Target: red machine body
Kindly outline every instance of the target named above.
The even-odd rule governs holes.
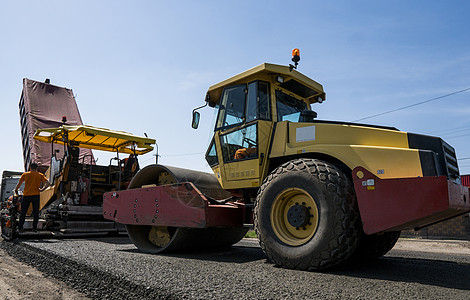
[[[195,228],[204,228],[218,226],[239,226],[243,225],[244,215],[244,203],[232,202],[221,204],[215,201],[212,203],[201,193],[193,183],[186,182],[159,186],[146,187],[128,190],[104,193],[103,202],[103,213],[105,218],[111,220],[124,224],[180,227]]]
[[[371,234],[383,231],[396,231],[423,227],[466,213],[470,210],[469,188],[447,180],[446,176],[435,176],[412,178],[386,179],[380,179],[373,174],[361,167],[353,169],[354,185],[365,234]],[[357,177],[358,171],[365,175],[361,178]]]
[[[354,184],[364,232],[370,234],[386,231],[396,231],[423,227],[469,212],[470,208],[469,188],[455,183],[443,176],[391,179],[381,179],[360,166],[353,170],[353,174],[357,174],[360,170],[364,175],[361,179],[354,175]],[[211,201],[191,182],[139,188],[128,190],[104,193],[103,212],[105,218],[122,224],[200,228],[220,226],[242,226],[245,219],[244,203],[234,202],[229,202],[222,204],[216,201]]]

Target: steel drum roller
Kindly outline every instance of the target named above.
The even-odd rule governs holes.
[[[126,225],[127,232],[131,240],[137,248],[146,253],[153,253],[168,252],[198,248],[215,248],[229,246],[236,243],[243,238],[248,229],[239,227],[229,227],[191,228],[171,227],[140,225]],[[142,186],[153,185],[163,185],[184,182],[191,182],[205,195],[214,199],[224,199],[230,197],[230,193],[222,189],[215,175],[197,171],[179,168],[160,165],[150,165],[139,171],[129,184],[129,189],[141,188]]]

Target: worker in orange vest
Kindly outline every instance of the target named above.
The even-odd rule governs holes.
[[[39,219],[40,192],[44,191],[50,185],[48,179],[41,173],[37,171],[38,166],[35,162],[30,165],[30,171],[23,173],[15,189],[15,193],[17,194],[19,189],[23,182],[25,182],[25,185],[23,193],[23,199],[21,205],[21,212],[18,228],[22,232],[25,219],[30,203],[31,203],[33,208],[33,225],[32,227],[33,231],[37,231],[37,227]]]

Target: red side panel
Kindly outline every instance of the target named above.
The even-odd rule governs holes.
[[[462,175],[461,177],[462,185],[469,187],[470,187],[470,175]]]
[[[360,166],[353,170],[354,184],[364,231],[367,235],[383,231],[410,229],[435,223],[470,211],[469,189],[447,180],[446,176],[434,177],[404,178],[394,179],[380,179]]]
[[[103,199],[103,213],[105,218],[111,220],[124,224],[163,226],[195,228],[203,228],[213,226],[239,226],[243,225],[244,207],[242,204],[223,204],[211,205],[204,195],[191,183],[181,183],[176,184],[135,189],[105,193]]]

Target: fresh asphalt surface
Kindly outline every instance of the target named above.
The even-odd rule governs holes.
[[[311,272],[292,270],[275,267],[267,261],[256,240],[246,239],[228,249],[208,252],[186,253],[167,255],[152,255],[139,252],[127,237],[25,240],[14,243],[2,242],[2,248],[22,261],[32,264],[45,274],[59,278],[91,298],[100,299],[121,299],[125,298],[144,299],[359,299],[470,299],[470,256],[466,253],[461,254],[449,253],[445,254],[410,250],[393,250],[383,258],[373,263],[352,263],[326,272]],[[467,248],[470,242],[464,242]]]

